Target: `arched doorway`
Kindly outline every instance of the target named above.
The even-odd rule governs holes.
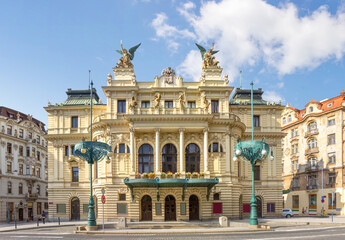
[[[176,147],[172,144],[167,144],[163,147],[162,154],[162,171],[165,172],[169,172],[175,173],[177,170],[177,151]]]
[[[165,221],[176,221],[176,203],[175,199],[172,195],[168,195],[165,199]]]
[[[141,220],[144,221],[152,221],[152,200],[150,196],[148,195],[146,195],[142,198],[141,203]]]
[[[80,203],[79,199],[75,197],[71,201],[71,220],[80,220]]]
[[[191,195],[189,199],[189,220],[199,220],[199,201],[197,196],[195,195]]]
[[[257,205],[257,214],[258,218],[262,218],[262,201],[261,197],[257,196],[256,195]]]
[[[23,208],[19,208],[18,211],[18,215],[19,221],[23,221],[24,219],[23,214],[24,216],[23,212]]]
[[[186,168],[186,172],[200,172],[200,149],[197,144],[192,143],[188,145],[187,146],[185,150],[185,158]]]

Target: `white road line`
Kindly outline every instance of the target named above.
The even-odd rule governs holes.
[[[273,240],[280,239],[278,240],[287,239],[307,239],[316,238],[325,237],[329,238],[333,236],[341,236],[345,235],[345,233],[341,234],[333,234],[323,235],[307,236],[288,237],[283,237],[269,238],[265,238],[259,239],[260,238],[248,239],[246,240]]]
[[[315,228],[306,228],[296,229],[280,230],[276,230],[276,232],[288,232],[299,231],[314,230],[318,230],[331,229],[340,228],[344,228],[345,226],[334,226],[330,227],[323,227],[319,228],[321,227]]]
[[[47,239],[51,238],[56,239],[60,239],[64,237],[56,236],[35,236],[35,239],[41,239],[39,238],[43,239]],[[30,235],[18,235],[20,236],[16,235],[18,236],[9,236],[12,238],[28,238],[32,239],[32,236]]]

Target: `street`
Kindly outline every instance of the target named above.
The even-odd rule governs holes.
[[[333,240],[345,238],[345,226],[279,226],[273,229],[276,231],[265,232],[235,233],[219,234],[215,233],[207,234],[153,234],[141,235],[137,234],[121,235],[94,235],[74,234],[75,227],[71,226],[55,228],[45,228],[26,230],[12,232],[0,233],[0,239],[14,240],[31,239],[107,239],[126,239],[130,240],[149,239],[156,239],[154,240],[163,239],[169,240],[184,239],[194,240],[205,239],[251,239],[255,240],[264,239],[272,240],[297,239],[312,239],[319,240],[331,238]]]

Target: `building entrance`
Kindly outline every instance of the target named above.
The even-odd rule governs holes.
[[[80,220],[80,202],[78,198],[73,198],[71,201],[71,220]]]
[[[141,220],[144,221],[152,221],[152,200],[150,196],[146,195],[142,198],[141,203]]]
[[[19,208],[18,211],[18,215],[19,221],[23,221],[24,219],[23,208]]]
[[[165,221],[176,221],[176,203],[175,199],[172,195],[168,195],[165,199]]]
[[[262,218],[262,201],[261,197],[256,197],[257,203],[257,214],[258,218]]]
[[[198,197],[195,195],[191,195],[189,199],[189,220],[199,220],[199,204]]]

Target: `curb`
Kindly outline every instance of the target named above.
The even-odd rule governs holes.
[[[1,227],[0,229],[0,233],[5,232],[11,232],[25,230],[35,229],[42,228],[52,228],[59,227],[72,226],[76,226],[80,224],[65,224],[63,225],[50,225],[40,226],[36,227],[38,226],[33,227],[21,228],[14,229],[14,226],[13,229],[11,229],[1,230]]]

